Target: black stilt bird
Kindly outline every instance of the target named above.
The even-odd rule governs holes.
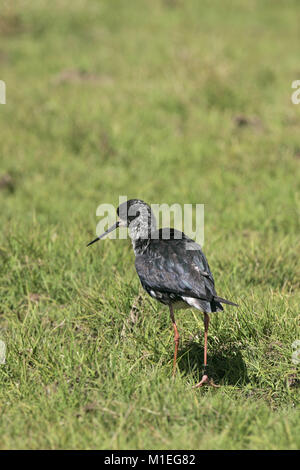
[[[205,384],[216,386],[206,373],[207,361],[207,338],[210,313],[224,310],[222,304],[237,306],[237,304],[217,296],[215,289],[215,283],[206,258],[199,245],[181,232],[172,228],[157,230],[155,217],[148,204],[138,199],[133,199],[122,204],[117,208],[118,221],[103,234],[88,244],[88,246],[99,240],[109,233],[121,226],[128,227],[135,255],[135,266],[142,285],[149,295],[169,307],[174,333],[175,348],[173,366],[173,375],[175,371],[179,340],[179,336],[174,315],[174,309],[181,308],[195,308],[203,312],[205,332],[204,337],[204,371],[202,379],[195,387],[200,387]]]

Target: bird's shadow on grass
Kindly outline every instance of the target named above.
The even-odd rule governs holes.
[[[209,377],[213,378],[214,382],[218,384],[236,386],[248,383],[249,380],[245,363],[239,350],[233,347],[229,349],[216,352],[209,352],[207,361],[208,365],[206,371]],[[200,380],[204,372],[203,361],[204,348],[196,342],[190,342],[187,344],[182,346],[178,353],[178,365],[179,369],[184,375],[189,374],[193,374],[196,381]]]

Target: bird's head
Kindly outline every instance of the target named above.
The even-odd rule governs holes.
[[[121,204],[117,209],[118,221],[114,224],[105,232],[87,245],[88,246],[101,239],[109,233],[120,227],[128,227],[130,237],[133,241],[143,239],[149,239],[152,231],[156,230],[156,219],[149,205],[143,201],[138,199],[131,199]]]

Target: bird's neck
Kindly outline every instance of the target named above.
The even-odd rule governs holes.
[[[151,238],[145,239],[137,238],[139,239],[132,239],[133,251],[134,249],[135,256],[143,254],[149,245]]]
[[[137,221],[136,223],[132,223],[129,228],[129,233],[132,243],[135,255],[142,254],[149,245],[151,239],[151,235],[156,229],[156,221],[153,215],[150,220],[144,221]]]

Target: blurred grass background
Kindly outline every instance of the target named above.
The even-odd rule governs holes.
[[[6,81],[7,105],[0,105],[0,222],[0,337],[7,345],[6,365],[0,365],[1,448],[136,448],[195,449],[300,448],[298,367],[291,362],[292,342],[299,338],[299,309],[300,107],[291,103],[291,82],[300,78],[298,1],[179,0],[101,1],[94,0],[0,1],[0,79]],[[142,198],[149,203],[205,203],[205,251],[214,274],[218,294],[238,302],[241,307],[213,316],[209,339],[209,361],[211,373],[222,386],[219,390],[192,390],[191,385],[200,377],[203,349],[203,328],[201,315],[187,311],[176,314],[181,338],[179,368],[175,383],[171,378],[173,340],[168,311],[143,294],[133,265],[134,259],[129,240],[105,241],[87,250],[85,246],[95,235],[97,206],[103,202],[117,205],[119,195]],[[132,308],[137,318],[134,326],[130,322]]]

